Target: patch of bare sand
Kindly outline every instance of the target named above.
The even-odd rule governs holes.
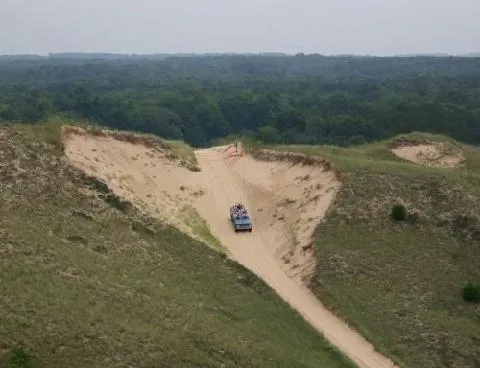
[[[375,351],[369,343],[326,309],[304,285],[310,278],[315,268],[314,249],[311,245],[314,229],[322,219],[340,186],[337,175],[325,162],[310,162],[299,156],[286,157],[268,151],[256,159],[250,156],[231,156],[232,150],[229,146],[195,151],[201,172],[192,172],[168,159],[168,153],[153,150],[140,144],[112,139],[108,137],[71,134],[65,139],[65,152],[73,165],[105,181],[113,191],[152,214],[195,237],[195,229],[189,228],[181,213],[184,205],[192,206],[207,222],[211,232],[226,248],[231,257],[253,271],[266,282],[310,323],[360,367],[379,368],[394,367],[391,361]],[[253,223],[253,233],[235,233],[229,219],[229,207],[236,201],[244,202],[251,215]]]
[[[437,142],[433,143],[418,144],[414,145],[400,146],[392,148],[392,152],[399,157],[417,164],[433,167],[453,168],[460,167],[464,160],[463,152],[450,144]]]
[[[145,212],[156,216],[166,223],[177,227],[189,235],[201,240],[196,233],[181,220],[181,211],[188,202],[184,185],[188,183],[190,191],[199,191],[203,189],[189,183],[188,176],[191,171],[168,158],[170,152],[156,148],[119,140],[109,136],[92,136],[81,130],[73,131],[64,138],[65,154],[73,165],[88,174],[96,177],[105,182],[113,192],[123,198],[128,200]]]
[[[291,154],[287,156],[279,153],[265,151],[255,158],[248,155],[241,158],[233,158],[226,161],[226,166],[247,192],[241,196],[248,201],[248,207],[254,218],[256,229],[265,233],[265,244],[269,250],[281,264],[289,276],[297,281],[308,285],[315,271],[315,258],[313,242],[314,231],[323,218],[330,205],[333,201],[340,186],[337,173],[331,169],[326,162],[317,162],[313,164],[304,164],[302,155]],[[296,163],[291,158],[298,159]]]

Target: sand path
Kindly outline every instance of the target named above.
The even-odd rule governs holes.
[[[211,196],[205,196],[198,206],[200,212],[208,221],[213,233],[221,242],[227,246],[234,259],[249,268],[267,282],[280,296],[297,310],[304,318],[359,366],[367,368],[394,367],[392,362],[373,350],[372,346],[323,306],[307,288],[303,287],[287,276],[283,269],[270,250],[276,248],[267,241],[272,238],[267,234],[270,228],[260,226],[255,222],[256,226],[252,233],[237,234],[233,231],[228,219],[224,214],[226,209],[232,204],[232,198],[243,198],[247,208],[254,208],[253,202],[265,200],[257,197],[242,186],[243,181],[239,180],[236,170],[231,169],[222,154],[214,149],[197,151],[197,158],[203,171],[211,176],[210,189]]]

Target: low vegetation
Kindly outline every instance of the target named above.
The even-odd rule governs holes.
[[[2,286],[0,307],[0,362],[8,368],[29,367],[24,354],[15,349],[19,347],[35,358],[35,367],[169,367],[352,367],[351,363],[333,348],[296,313],[259,279],[236,263],[174,229],[142,215],[133,208],[123,212],[102,197],[109,190],[67,165],[57,142],[59,130],[51,126],[14,126],[0,128],[0,282]]]
[[[205,219],[202,218],[195,208],[189,205],[185,205],[182,209],[180,213],[182,217],[185,224],[193,231],[194,235],[201,239],[205,244],[214,246],[218,250],[223,250],[223,246],[212,234]]]
[[[397,221],[406,221],[409,215],[407,208],[404,205],[400,204],[396,204],[392,207],[391,216],[392,218]]]
[[[464,300],[468,302],[479,303],[480,301],[480,285],[474,284],[470,282],[463,288],[463,292],[462,295]]]
[[[342,187],[325,223],[317,229],[317,275],[313,291],[339,315],[359,330],[381,350],[405,367],[480,367],[480,306],[475,303],[465,303],[460,291],[470,280],[480,280],[480,175],[477,170],[480,164],[479,149],[452,142],[466,154],[465,166],[456,169],[428,168],[407,162],[393,155],[389,149],[389,140],[373,144],[350,148],[295,146],[282,146],[277,149],[300,152],[326,157],[342,173]],[[463,290],[463,298],[475,299],[478,290],[472,283]],[[416,139],[420,137],[436,140],[440,137],[415,133],[402,139]],[[255,150],[259,149],[258,144],[248,144]],[[392,215],[400,221],[392,221]]]
[[[36,366],[35,362],[34,357],[22,348],[20,347],[14,347],[5,357],[3,363],[0,358],[0,363],[2,363],[2,368],[35,368]]]

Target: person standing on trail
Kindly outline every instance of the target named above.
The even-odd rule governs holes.
[[[234,142],[235,152],[236,153],[238,153],[238,149],[237,148],[238,146],[238,142]]]

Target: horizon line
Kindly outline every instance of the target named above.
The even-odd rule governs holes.
[[[150,52],[138,53],[99,51],[87,52],[89,51],[60,51],[58,52],[49,52],[45,54],[39,53],[10,53],[0,54],[0,58],[17,57],[27,57],[48,58],[66,55],[70,56],[74,55],[85,56],[102,56],[138,57],[159,56],[206,56],[215,55],[220,56],[235,55],[239,56],[244,55],[258,56],[259,55],[284,56],[312,56],[335,57],[373,57],[377,58],[400,57],[480,57],[480,51],[476,52],[458,53],[437,52],[425,53],[404,53],[387,55],[350,53],[323,54],[316,52],[309,53],[301,52],[293,53],[272,51],[258,52],[231,52],[227,51],[221,52]]]

